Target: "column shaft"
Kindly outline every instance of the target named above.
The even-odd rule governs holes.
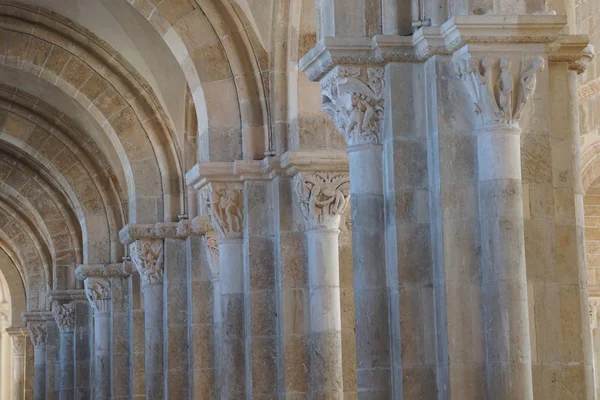
[[[486,351],[488,395],[490,399],[533,399],[530,339],[525,261],[520,150],[520,128],[503,124],[484,128],[478,135],[477,140],[479,175],[479,193],[482,246],[482,281],[484,324]]]
[[[353,259],[356,318],[355,322],[356,337],[357,377],[358,382],[359,398],[391,398],[390,351],[389,326],[389,313],[386,272],[384,219],[383,214],[384,202],[382,176],[382,147],[378,145],[352,146],[348,149],[349,157],[352,224]]]
[[[111,392],[110,377],[111,379],[110,368],[110,316],[108,312],[94,312],[94,379],[93,385],[94,391],[94,399],[101,400],[110,399]]]
[[[146,390],[146,399],[159,400],[164,398],[164,346],[163,339],[164,335],[163,328],[163,292],[164,286],[162,283],[158,284],[149,284],[145,283],[143,287],[145,326],[145,368]]]
[[[61,331],[59,337],[59,364],[60,368],[59,397],[60,400],[72,400],[74,397],[74,331]]]
[[[34,346],[34,398],[36,400],[46,400],[46,346],[44,345],[42,346]]]
[[[244,324],[243,262],[243,238],[220,238],[219,243],[221,278],[221,289],[222,335],[219,347],[220,351],[221,383],[221,399],[241,399],[245,397],[246,378],[245,369]]]
[[[13,372],[12,376],[13,386],[12,398],[15,400],[24,400],[25,392],[25,338],[22,336],[13,336]]]
[[[311,342],[310,347],[310,385],[313,398],[342,399],[343,394],[341,315],[339,277],[339,252],[338,247],[339,229],[318,228],[307,232],[309,277]]]

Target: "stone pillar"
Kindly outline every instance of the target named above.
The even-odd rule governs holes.
[[[46,346],[47,334],[45,322],[29,322],[28,326],[31,342],[34,347],[34,361],[33,392],[35,400],[46,400]]]
[[[310,309],[310,386],[312,394],[311,398],[320,398],[343,399],[342,345],[341,324],[339,261],[339,227],[341,216],[347,208],[349,200],[349,177],[347,172],[333,172],[313,171],[296,174],[296,187],[307,223],[305,232],[308,252],[308,270]]]
[[[594,376],[596,393],[596,397],[600,396],[600,327],[598,324],[598,315],[600,311],[600,298],[596,297],[590,297],[589,300],[590,325],[593,347],[593,354]]]
[[[499,55],[477,58],[464,49],[453,56],[457,72],[466,82],[466,86],[473,99],[480,124],[477,134],[477,147],[480,230],[482,247],[481,256],[482,292],[485,340],[486,344],[486,375],[488,396],[498,399],[532,399],[533,395],[526,267],[525,263],[521,169],[520,120],[535,92],[538,72],[544,69],[545,60],[541,57],[529,59]],[[497,81],[493,82],[491,76],[496,76]],[[520,73],[515,79],[515,71]],[[515,80],[521,84],[515,86]]]
[[[143,239],[134,241],[130,246],[130,252],[132,260],[142,279],[142,289],[144,305],[145,331],[145,366],[146,398],[156,400],[164,399],[164,356],[163,281],[163,239]]]
[[[26,331],[21,328],[9,328],[5,331],[11,336],[12,342],[12,400],[25,400],[25,367],[26,345]]]
[[[52,312],[59,330],[59,366],[60,370],[59,377],[59,400],[72,400],[74,397],[74,383],[75,379],[74,362],[74,341],[75,319],[75,313],[76,305],[74,301],[65,302],[54,300],[52,304]]]
[[[212,225],[217,235],[220,268],[221,338],[218,344],[220,354],[218,355],[221,380],[219,384],[222,398],[244,398],[249,380],[246,369],[245,314],[244,275],[243,208],[243,187],[241,183],[227,182],[214,182],[209,185],[207,198],[209,202],[209,214]]]
[[[384,106],[384,77],[382,68],[337,67],[321,80],[324,108],[346,139],[349,159],[352,220],[354,281],[356,316],[356,340],[357,374],[359,396],[391,398],[391,357],[388,295],[385,245],[385,232],[381,134]]]
[[[97,400],[103,400],[110,399],[111,395],[110,345],[110,314],[109,305],[111,297],[111,290],[109,280],[102,278],[90,278],[85,279],[84,283],[86,296],[93,310],[94,326],[94,337],[93,386],[93,397]]]

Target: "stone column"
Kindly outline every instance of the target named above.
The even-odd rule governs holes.
[[[60,370],[59,377],[59,400],[72,400],[74,397],[74,382],[75,378],[74,363],[74,341],[75,319],[75,311],[76,305],[74,301],[64,302],[54,300],[52,306],[52,312],[59,330],[59,366]]]
[[[538,72],[544,69],[545,60],[540,56],[527,60],[523,58],[499,56],[476,58],[464,49],[453,56],[457,72],[466,82],[466,87],[472,96],[480,124],[477,134],[477,147],[480,230],[482,247],[481,262],[483,309],[486,349],[486,374],[488,395],[495,399],[532,399],[533,395],[526,267],[525,263],[521,169],[520,120],[535,92]],[[515,72],[524,71],[515,77]]]
[[[600,311],[600,298],[596,297],[589,297],[589,303],[590,325],[592,339],[593,349],[594,380],[595,382],[596,396],[600,396],[600,327],[598,324],[598,315]]]
[[[94,334],[93,391],[94,399],[101,400],[109,399],[111,395],[110,343],[110,315],[109,304],[111,297],[111,290],[109,280],[102,278],[90,277],[84,280],[86,296],[93,310],[94,326]]]
[[[46,400],[46,344],[47,334],[45,322],[30,322],[28,326],[31,341],[34,348],[34,372],[33,381],[34,399],[37,400]]]
[[[130,246],[130,252],[132,260],[142,279],[142,288],[144,305],[145,327],[145,366],[146,398],[157,400],[164,398],[164,344],[163,275],[163,239],[142,239],[134,241]]]
[[[339,227],[341,216],[347,208],[349,199],[349,177],[347,172],[316,172],[302,172],[296,175],[296,187],[307,222],[305,231],[308,251],[308,271],[310,306],[310,386],[313,398],[343,399],[342,349],[339,264]]]
[[[384,106],[384,77],[382,68],[336,67],[321,80],[322,94],[324,100],[323,109],[327,112],[346,139],[349,159],[352,220],[354,281],[356,316],[355,322],[358,389],[360,396],[390,398],[391,394],[389,303],[385,249],[385,232],[381,134]]]
[[[243,187],[241,183],[227,182],[229,183],[217,182],[209,184],[207,198],[209,202],[209,214],[212,225],[217,235],[220,269],[221,337],[218,344],[220,353],[217,357],[220,370],[220,390],[222,399],[235,398],[244,398],[249,377],[246,372],[245,313],[244,276],[243,219]]]
[[[9,328],[5,331],[11,336],[12,342],[12,400],[25,400],[25,354],[26,350],[25,331],[21,328]]]

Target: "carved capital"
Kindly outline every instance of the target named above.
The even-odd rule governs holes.
[[[75,302],[62,303],[58,301],[54,301],[52,305],[52,313],[60,331],[63,332],[73,332],[75,328]]]
[[[25,338],[22,336],[13,336],[12,338],[13,350],[13,356],[16,357],[24,356],[25,354]]]
[[[142,277],[145,284],[161,284],[163,281],[163,240],[157,239],[143,239],[133,242],[130,246],[130,252],[132,260],[136,268]]]
[[[105,313],[109,311],[110,291],[110,284],[107,279],[97,278],[88,278],[84,281],[86,297],[95,313]]]
[[[497,58],[489,57],[475,57],[468,53],[457,53],[454,57],[454,65],[458,77],[463,80],[468,91],[474,103],[474,110],[484,126],[497,125],[510,125],[517,126],[524,113],[525,108],[532,99],[537,85],[537,74],[545,68],[545,60],[541,57],[535,57],[531,61],[527,61],[523,58],[516,63],[510,57],[501,57]]]
[[[227,183],[212,183],[208,185],[204,194],[207,205],[207,211],[212,225],[219,238],[235,238],[242,237],[243,233],[243,222],[244,212],[243,185],[240,183],[229,182]]]
[[[29,323],[28,328],[32,344],[36,347],[41,347],[46,346],[46,342],[47,332],[45,323]]]
[[[592,329],[600,327],[598,325],[599,318],[598,320],[598,314],[600,310],[600,298],[596,297],[590,297],[589,300],[590,328],[591,327]]]
[[[220,277],[220,255],[216,232],[212,231],[206,234],[203,238],[203,242],[206,248],[208,261],[211,274],[211,280],[218,280]]]
[[[319,228],[338,229],[341,217],[347,208],[349,203],[350,191],[349,174],[344,172],[301,172],[295,176],[296,189],[301,202],[302,209],[305,217],[308,221],[311,229]]]
[[[381,133],[383,125],[384,105],[384,69],[380,67],[340,67],[335,68],[321,80],[321,91],[324,111],[328,114],[344,137],[349,147],[368,144],[381,144]]]

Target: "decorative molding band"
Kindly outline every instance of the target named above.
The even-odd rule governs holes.
[[[144,239],[184,239],[190,236],[201,236],[212,229],[208,218],[200,216],[190,220],[182,220],[176,223],[172,222],[163,222],[152,224],[127,224],[119,233],[119,237],[122,244],[127,245],[137,240]]]
[[[126,277],[136,272],[136,270],[131,261],[125,261],[121,263],[109,264],[91,264],[87,265],[85,264],[79,265],[75,271],[75,275],[79,280],[83,280],[87,278],[113,278]]]
[[[86,301],[86,297],[83,289],[68,289],[64,290],[53,290],[49,292],[47,296],[50,301],[68,302],[73,301]]]
[[[22,320],[27,324],[32,323],[44,323],[47,321],[51,321],[54,319],[53,316],[52,311],[31,311],[33,312],[22,313],[21,316]]]
[[[484,15],[454,16],[439,27],[422,27],[409,37],[379,35],[372,38],[346,38],[328,37],[324,38],[300,60],[300,69],[305,72],[311,81],[319,81],[337,66],[382,66],[391,62],[423,62],[435,55],[442,54],[449,55],[468,44],[489,46],[493,44],[550,44],[561,38],[561,32],[568,22],[565,15],[532,15],[510,16]]]

